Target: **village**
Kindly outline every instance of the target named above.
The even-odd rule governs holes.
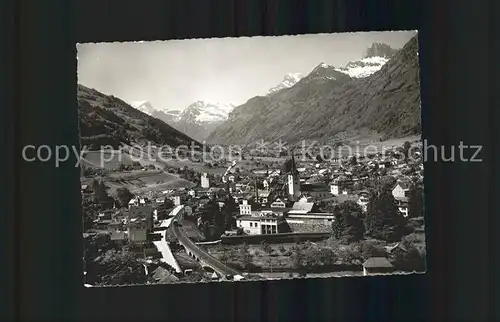
[[[82,185],[85,239],[85,285],[147,284],[251,279],[261,280],[286,277],[364,275],[404,272],[425,271],[425,242],[423,212],[423,160],[421,143],[417,140],[379,153],[346,155],[323,161],[320,157],[303,160],[296,157],[293,149],[283,158],[263,158],[245,151],[240,160],[218,161],[216,166],[225,168],[224,173],[218,174],[192,170],[186,166],[179,168],[165,165],[162,171],[179,175],[191,181],[192,186],[176,189],[147,191],[141,194],[133,193],[125,188],[116,190],[115,197],[111,197],[104,182],[94,179],[91,184]]]

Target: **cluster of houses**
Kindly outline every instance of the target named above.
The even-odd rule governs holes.
[[[164,191],[158,196],[151,192],[149,196],[138,197],[130,200],[128,210],[113,210],[100,214],[96,223],[97,227],[108,229],[115,238],[126,238],[130,241],[137,242],[144,240],[152,223],[165,218],[165,210],[160,208],[166,198],[171,198],[175,207],[188,199],[195,207],[208,198],[217,198],[220,207],[224,206],[225,198],[219,198],[221,193],[232,196],[240,208],[234,215],[236,224],[235,229],[226,233],[231,234],[237,231],[247,234],[271,234],[302,230],[309,231],[321,228],[329,229],[334,218],[333,214],[320,212],[317,204],[322,201],[340,203],[349,200],[357,202],[363,210],[367,210],[369,195],[364,183],[376,176],[389,175],[397,179],[392,192],[402,216],[408,216],[408,196],[411,180],[409,175],[422,177],[422,163],[417,166],[418,171],[414,171],[408,174],[408,166],[403,160],[380,154],[369,157],[357,156],[355,162],[347,158],[322,162],[301,163],[301,167],[297,167],[293,154],[289,156],[282,169],[259,169],[245,174],[238,171],[238,175],[229,171],[233,163],[224,176],[223,183],[213,184],[206,173],[201,174],[201,184],[191,189]],[[136,219],[139,215],[126,220],[119,214],[124,213],[150,213],[151,221]]]
[[[147,236],[154,231],[155,224],[160,220],[165,219],[170,209],[165,209],[164,204],[166,198],[171,199],[174,207],[181,204],[181,194],[173,190],[162,191],[160,196],[151,193],[147,196],[141,196],[132,198],[128,203],[128,207],[119,209],[114,206],[110,209],[104,210],[99,212],[97,219],[94,220],[94,230],[108,232],[114,242],[127,242],[137,244],[146,244],[151,240]],[[82,193],[90,193],[88,185],[82,185]]]
[[[404,161],[379,154],[369,158],[358,155],[355,163],[348,159],[325,163],[310,163],[300,168],[296,167],[293,156],[286,161],[289,166],[283,170],[259,170],[253,172],[262,178],[263,190],[257,189],[252,204],[244,198],[240,201],[240,212],[237,218],[237,226],[248,234],[258,234],[287,232],[292,226],[293,230],[302,229],[307,230],[307,226],[317,228],[322,226],[328,230],[335,217],[330,213],[322,213],[318,211],[317,203],[321,201],[332,201],[337,204],[349,200],[357,202],[363,211],[367,211],[369,193],[365,188],[365,183],[372,178],[383,174],[392,176],[397,179],[395,184],[392,188],[392,192],[402,216],[408,217],[408,196],[411,183],[410,175],[403,175],[402,171],[408,173],[409,168]],[[409,174],[422,178],[423,165],[419,164],[418,171]],[[236,199],[243,194],[236,186]],[[285,180],[281,174],[285,171]],[[272,230],[266,229],[271,224]]]
[[[108,231],[111,236],[111,240],[118,242],[128,242],[136,244],[140,244],[147,243],[148,240],[147,235],[153,231],[154,223],[154,215],[155,211],[151,205],[142,205],[125,209],[118,209],[114,208],[100,212],[94,223],[95,229]]]

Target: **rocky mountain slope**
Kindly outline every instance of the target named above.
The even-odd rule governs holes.
[[[351,131],[367,131],[386,137],[398,137],[420,133],[420,99],[418,53],[418,41],[416,35],[400,51],[388,50],[386,46],[373,45],[367,54],[368,58],[377,56],[389,59],[380,69],[369,76],[355,79],[331,65],[321,64],[292,87],[277,92],[273,95],[252,98],[246,103],[234,109],[229,115],[229,119],[216,128],[208,138],[208,142],[222,144],[251,144],[261,139],[272,141],[280,139],[293,143],[304,139],[325,142],[339,134]]]
[[[190,145],[192,140],[190,137],[168,125],[160,120],[144,113],[116,97],[103,94],[94,89],[89,88],[82,85],[78,85],[77,92],[79,115],[79,121],[80,133],[82,144],[87,146],[91,149],[98,149],[102,146],[107,145],[118,147],[121,143],[152,142],[158,145],[168,145],[174,148],[180,145]]]

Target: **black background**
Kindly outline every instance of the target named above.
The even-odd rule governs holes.
[[[260,321],[415,320],[486,321],[500,318],[493,292],[496,288],[494,240],[499,212],[495,202],[498,192],[495,168],[494,127],[499,113],[492,107],[499,87],[494,87],[498,68],[492,60],[499,55],[489,23],[493,23],[494,3],[461,0],[433,1],[378,0],[310,1],[208,1],[192,1],[20,0],[2,3],[2,24],[11,32],[6,35],[7,55],[0,81],[7,93],[0,98],[12,108],[2,109],[3,137],[2,169],[8,182],[0,193],[0,201],[5,210],[0,234],[7,257],[2,276],[8,287],[2,287],[8,316],[27,321]],[[316,279],[284,281],[85,289],[82,284],[79,168],[74,168],[74,158],[57,169],[50,163],[23,162],[20,149],[25,145],[78,145],[76,93],[76,42],[86,42],[273,35],[403,29],[419,29],[422,100],[423,136],[433,145],[484,145],[481,155],[483,162],[446,164],[431,162],[425,163],[426,221],[428,252],[428,274],[371,278]]]

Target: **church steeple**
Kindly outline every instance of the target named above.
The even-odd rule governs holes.
[[[297,175],[298,175],[298,171],[297,169],[293,150],[291,150],[288,154],[288,156],[285,162],[284,168],[284,172],[288,174]]]
[[[293,149],[289,152],[289,156],[285,163],[285,167],[284,171],[287,175],[287,188],[288,196],[289,200],[293,201],[297,201],[300,196],[300,182],[293,151]]]

